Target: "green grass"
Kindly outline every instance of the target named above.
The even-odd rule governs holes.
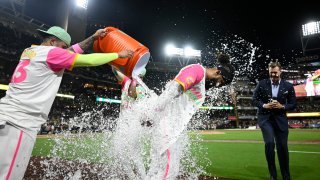
[[[220,177],[225,177],[235,179],[251,180],[260,179],[268,179],[268,171],[264,153],[264,144],[240,143],[214,143],[202,143],[202,145],[208,148],[208,157],[211,161],[212,165],[206,169],[212,175]],[[294,153],[290,153],[290,167],[292,178],[298,180],[316,179],[320,179],[320,174],[318,170],[320,162],[320,154],[312,154]],[[289,151],[295,151],[320,152],[320,145],[289,145]],[[280,171],[278,171],[279,178],[281,175]],[[277,163],[277,167],[279,170],[279,166]]]
[[[201,142],[200,145],[208,149],[208,158],[213,163],[205,169],[210,175],[235,179],[251,180],[268,179],[268,171],[264,153],[264,144],[260,143],[238,143],[234,142],[230,143],[222,142]],[[307,180],[320,179],[319,167],[320,163],[320,144],[289,144],[289,151],[319,152],[318,154],[295,152],[290,152],[290,167],[292,179],[299,180]],[[261,130],[246,131],[226,130],[218,130],[226,133],[222,134],[203,135],[202,137],[207,140],[257,140],[262,141]],[[95,153],[95,149],[102,140],[98,134],[95,138],[80,138],[80,140],[75,139],[71,144],[67,146],[67,149],[77,149],[78,144],[83,144],[88,147],[74,154],[57,154],[61,157],[68,159],[73,159],[79,157],[85,158]],[[311,141],[320,140],[320,130],[290,130],[289,137],[289,141]],[[48,156],[55,142],[49,139],[38,138],[33,151],[33,156]],[[279,166],[277,163],[278,175],[280,180],[281,174],[279,170]],[[200,154],[199,158],[203,158]]]
[[[63,159],[86,159],[92,162],[99,162],[103,158],[95,155],[103,151],[100,149],[107,149],[103,145],[102,141],[104,136],[99,133],[95,133],[88,136],[84,134],[76,134],[73,136],[67,136],[67,138],[60,137],[54,140],[47,138],[37,138],[35,146],[32,153],[33,156],[51,156],[52,152],[51,151],[56,143],[60,143],[60,146],[57,146],[55,155],[56,155]],[[76,148],[79,151],[75,151]]]
[[[54,145],[55,144],[53,140],[46,138],[38,138],[37,137],[36,142],[33,149],[32,155],[35,156],[42,156],[44,157],[49,155],[50,151]]]

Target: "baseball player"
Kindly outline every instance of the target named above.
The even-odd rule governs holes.
[[[189,121],[203,103],[205,98],[205,84],[210,83],[215,86],[220,87],[231,83],[235,74],[235,70],[229,61],[229,56],[221,53],[218,58],[220,65],[214,68],[206,68],[199,64],[195,64],[189,65],[180,70],[179,74],[174,79],[174,80],[168,83],[164,92],[159,97],[154,106],[156,113],[151,114],[149,118],[154,120],[154,125],[155,131],[153,135],[151,152],[152,156],[150,168],[146,179],[174,179],[178,176],[181,155],[187,141],[186,128]]]
[[[46,31],[38,30],[44,38],[40,46],[32,46],[24,50],[20,58],[20,60],[14,72],[5,97],[0,100],[0,179],[22,179],[26,170],[36,138],[37,132],[42,124],[46,122],[51,107],[60,85],[65,69],[71,70],[75,67],[92,66],[102,65],[118,58],[129,58],[133,55],[132,51],[126,50],[116,53],[106,53],[80,54],[84,50],[92,46],[94,39],[98,37],[103,37],[108,33],[104,30],[98,30],[96,33],[85,40],[69,48],[71,41],[70,35],[63,29],[54,25]]]

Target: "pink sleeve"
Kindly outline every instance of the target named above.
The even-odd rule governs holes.
[[[56,72],[60,71],[63,69],[67,69],[71,70],[75,61],[77,54],[64,49],[58,48],[54,48],[50,50],[47,56],[47,60],[46,61],[50,69]]]
[[[184,90],[185,91],[189,89],[200,82],[204,77],[204,69],[201,65],[197,64],[192,64],[180,70],[179,74],[175,77],[175,81],[176,81],[181,85],[183,86]]]
[[[72,47],[75,53],[82,54],[84,52],[81,48],[78,43],[73,45],[72,46]]]

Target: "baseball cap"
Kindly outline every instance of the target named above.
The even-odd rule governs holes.
[[[227,85],[231,83],[233,79],[235,74],[235,70],[234,66],[233,66],[230,64],[222,64],[217,66],[217,69],[220,70],[220,74],[223,78],[225,83],[225,85]]]
[[[53,26],[51,27],[46,31],[40,29],[36,29],[40,32],[41,35],[52,35],[56,37],[67,44],[69,47],[71,42],[71,37],[65,30],[60,27],[56,26]]]

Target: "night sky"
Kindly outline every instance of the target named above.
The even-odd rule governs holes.
[[[284,66],[292,64],[295,64],[295,58],[302,55],[301,41],[300,37],[301,29],[301,25],[309,22],[313,20],[320,20],[320,1],[304,1],[281,4],[277,1],[237,1],[223,0],[174,1],[170,0],[144,1],[139,0],[133,1],[117,0],[119,1],[103,0],[91,0],[88,9],[88,15],[89,19],[102,19],[103,21],[112,23],[119,22],[123,23],[124,31],[142,43],[149,47],[154,58],[161,62],[164,57],[164,47],[166,43],[172,42],[177,46],[182,48],[186,45],[190,45],[196,49],[202,50],[204,60],[209,61],[214,57],[207,54],[215,53],[216,49],[222,50],[224,45],[227,45],[227,52],[233,56],[239,64],[245,64],[245,67],[237,67],[244,68],[254,74],[267,66],[268,62],[273,59],[278,59]],[[257,48],[254,53],[253,63],[249,64],[250,59],[250,55],[253,51],[253,47]],[[253,71],[249,66],[254,67]]]
[[[149,48],[154,59],[162,60],[164,54],[163,50],[166,43],[171,42],[177,46],[182,48],[187,45],[191,45],[193,48],[202,50],[203,54],[210,54],[217,49],[221,49],[221,44],[228,44],[229,53],[240,58],[246,56],[246,52],[241,52],[237,54],[232,54],[235,51],[239,51],[239,47],[234,48],[234,42],[238,42],[242,39],[247,43],[253,43],[249,46],[258,47],[259,51],[255,50],[256,56],[259,52],[263,57],[255,58],[259,61],[265,61],[266,57],[279,59],[287,62],[292,62],[294,58],[282,57],[283,52],[287,54],[293,51],[302,51],[300,35],[301,25],[309,22],[313,20],[320,20],[320,1],[304,1],[283,3],[279,1],[250,1],[210,0],[177,1],[173,0],[158,0],[154,1],[138,0],[133,1],[127,0],[89,0],[88,9],[88,20],[95,20],[109,24],[121,24],[122,30]],[[54,18],[54,14],[47,13],[48,11],[40,7],[47,6],[53,7],[54,1],[48,0],[44,1],[28,0],[29,4],[26,12],[37,16],[50,24]],[[40,8],[39,12],[32,8]],[[212,58],[204,56],[204,59]],[[247,51],[252,51],[246,47]]]
[[[108,22],[122,22],[128,26],[128,33],[133,35],[138,39],[148,44],[162,44],[166,41],[172,40],[182,44],[189,42],[194,44],[195,48],[206,46],[202,43],[210,38],[210,31],[216,31],[222,34],[236,34],[242,37],[248,41],[258,45],[262,45],[267,49],[274,49],[278,48],[293,49],[301,48],[300,34],[301,25],[311,20],[320,20],[320,1],[302,1],[294,3],[282,4],[278,2],[267,1],[263,2],[259,1],[202,0],[184,1],[161,0],[155,1],[143,1],[139,0],[131,1],[119,0],[115,1],[107,0],[91,0],[88,8],[89,18],[102,19]]]

